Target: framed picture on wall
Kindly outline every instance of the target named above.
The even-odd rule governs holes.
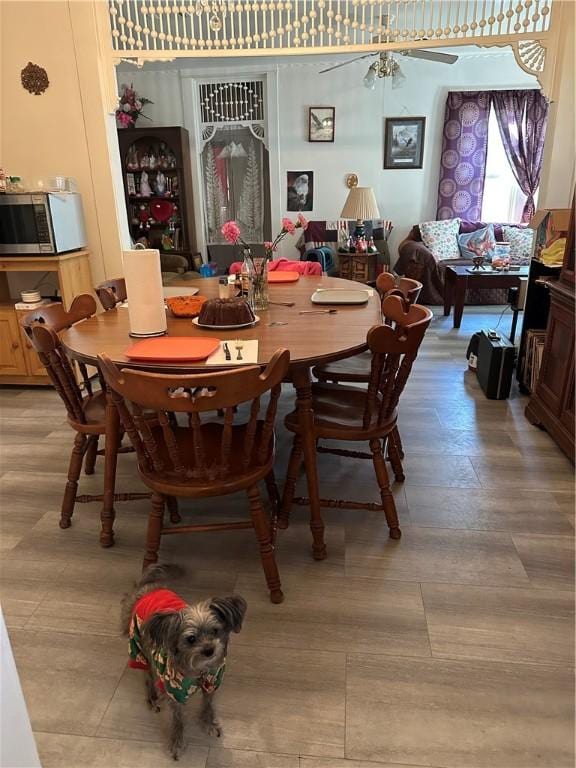
[[[421,169],[423,165],[425,127],[426,117],[399,117],[399,118],[385,118],[384,155],[384,169],[403,169],[408,168]]]
[[[313,197],[314,171],[287,171],[287,211],[313,211]]]
[[[335,107],[309,107],[308,125],[309,129],[309,142],[334,142],[335,128]]]

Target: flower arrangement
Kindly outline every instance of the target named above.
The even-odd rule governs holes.
[[[286,218],[282,218],[280,231],[273,241],[264,242],[265,258],[254,258],[251,253],[250,247],[242,237],[239,225],[233,220],[222,224],[221,233],[227,242],[234,245],[241,245],[244,250],[244,258],[250,272],[248,293],[248,302],[253,310],[264,310],[268,308],[268,295],[267,264],[272,258],[280,242],[286,235],[295,233],[297,229],[307,229],[308,221],[299,213],[296,222]]]
[[[144,97],[140,97],[131,85],[122,84],[119,105],[115,113],[118,124],[124,128],[135,125],[137,120],[140,116],[147,117],[142,111],[143,107],[147,104],[152,104],[152,101]]]
[[[305,230],[308,226],[308,222],[302,214],[298,214],[296,223],[288,218],[283,218],[281,222],[281,229],[273,241],[265,241],[264,245],[266,260],[271,260],[281,241],[287,234],[294,234],[297,229],[301,229]],[[245,249],[249,250],[249,246],[241,236],[241,232],[240,228],[236,222],[232,220],[225,223],[221,228],[221,232],[227,242],[231,244],[240,244]]]

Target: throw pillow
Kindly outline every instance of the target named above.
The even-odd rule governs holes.
[[[527,265],[531,257],[533,241],[534,230],[527,228],[522,228],[503,225],[503,241],[510,243],[510,264]]]
[[[489,224],[484,227],[470,233],[460,234],[458,237],[458,242],[462,258],[471,260],[473,258],[482,256],[487,262],[491,261],[495,253],[496,242],[493,224]]]
[[[460,251],[458,245],[458,238],[460,219],[456,218],[437,221],[424,222],[419,224],[420,234],[425,245],[431,252],[437,261],[441,260],[456,259],[460,258]]]

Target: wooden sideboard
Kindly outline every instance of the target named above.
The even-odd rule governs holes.
[[[50,384],[44,368],[23,331],[19,321],[27,314],[27,310],[16,310],[14,304],[19,299],[11,298],[7,276],[7,272],[36,272],[41,273],[52,272],[57,273],[58,286],[64,307],[68,309],[75,296],[82,293],[94,293],[90,267],[90,255],[88,251],[83,250],[60,255],[46,256],[0,256],[0,384]]]
[[[527,420],[545,429],[574,464],[575,457],[575,361],[574,357],[575,335],[575,262],[574,201],[572,211],[563,264],[559,279],[555,281],[548,281],[550,296],[550,309],[546,331],[546,338],[541,367],[537,384],[525,412]]]

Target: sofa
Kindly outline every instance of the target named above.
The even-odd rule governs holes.
[[[189,270],[188,260],[183,256],[178,254],[162,253],[160,255],[162,278],[163,284],[167,285],[174,280],[193,280],[201,277],[200,272]]]
[[[446,267],[459,265],[472,266],[472,260],[462,258],[437,261],[435,257],[422,241],[419,225],[415,225],[398,247],[399,257],[394,267],[394,271],[399,275],[412,278],[421,282],[423,286],[419,302],[430,305],[442,305],[444,300],[444,271]],[[468,288],[465,304],[480,304],[500,305],[507,302],[507,289],[480,289]],[[459,234],[471,233],[488,225],[484,222],[476,222],[460,220]],[[523,229],[523,225],[511,225],[500,223],[493,223],[496,242],[504,242],[502,226],[510,226]],[[530,264],[530,254],[526,253],[525,257],[514,262],[518,264]]]

